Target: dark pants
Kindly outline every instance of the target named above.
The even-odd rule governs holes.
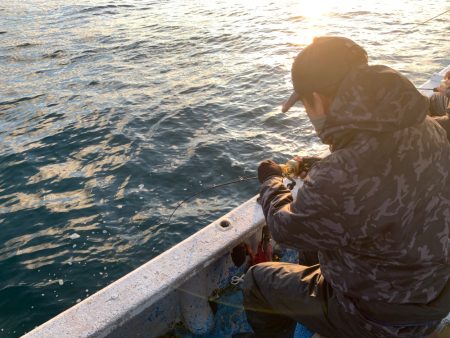
[[[300,322],[311,330],[326,336],[333,337],[336,330],[327,317],[328,303],[333,301],[333,292],[322,276],[318,265],[308,267],[296,264],[271,262],[254,265],[248,272],[245,277],[243,289],[244,293],[244,306],[246,310],[248,320],[254,330],[256,337],[292,337],[295,330],[296,322]]]
[[[269,338],[293,337],[296,322],[303,324],[311,330],[328,338],[345,337],[424,337],[432,332],[439,323],[439,319],[423,325],[385,327],[369,320],[360,313],[350,314],[344,311],[331,287],[325,280],[321,273],[319,264],[309,267],[290,263],[268,262],[253,266],[246,274],[243,287],[244,297],[244,306],[246,310],[247,318],[255,333],[256,337]],[[403,317],[421,311],[431,312],[421,306],[414,306],[404,305],[398,309]],[[387,308],[383,305],[373,303],[378,313],[382,313]],[[448,302],[443,299],[438,307],[448,307]],[[394,319],[396,313],[388,317]]]

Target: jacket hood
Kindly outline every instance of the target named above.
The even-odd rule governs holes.
[[[324,127],[319,136],[325,144],[337,145],[354,136],[361,131],[378,132],[393,132],[422,122],[426,117],[429,106],[429,99],[421,94],[407,78],[387,66],[378,65],[370,66],[366,65],[358,67],[351,71],[343,81],[329,109]]]

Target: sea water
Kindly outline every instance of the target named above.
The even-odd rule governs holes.
[[[449,14],[422,25],[415,25],[447,10],[447,0],[395,2],[384,0],[369,1],[310,1],[286,0],[272,1],[200,0],[196,1],[6,0],[0,5],[0,337],[17,337],[87,297],[187,237],[257,193],[258,181],[252,180],[211,190],[183,204],[167,225],[167,219],[178,202],[209,186],[246,176],[253,176],[259,161],[270,158],[283,163],[296,154],[315,155],[324,150],[302,108],[298,107],[283,115],[280,110],[281,103],[291,94],[290,67],[294,56],[317,35],[342,35],[352,38],[367,49],[372,64],[387,64],[410,78],[417,86],[448,64],[450,57],[448,46]]]

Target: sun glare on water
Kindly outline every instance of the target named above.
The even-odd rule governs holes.
[[[302,1],[298,2],[298,3],[293,10],[300,15],[306,18],[318,18],[320,17],[327,12],[330,8],[331,1],[327,0],[322,0],[324,1]]]
[[[325,0],[321,1],[300,1],[291,7],[291,10],[294,17],[301,18],[303,22],[306,20],[312,23],[307,30],[302,30],[301,34],[296,35],[295,38],[291,37],[289,39],[289,43],[293,45],[302,46],[308,45],[313,41],[314,37],[319,36],[325,34],[322,30],[323,25],[320,24],[321,20],[326,18],[326,14],[330,11],[330,7],[332,4],[332,0]]]
[[[338,2],[331,0],[316,1],[310,0],[308,1],[298,1],[293,4],[290,9],[293,16],[300,19],[304,22],[308,22],[308,30],[302,30],[295,38],[295,40],[289,39],[291,44],[302,46],[310,44],[316,36],[326,35],[328,27],[326,23],[329,19],[329,16],[333,13],[356,11],[358,7],[361,7],[361,3],[356,0],[342,0]]]

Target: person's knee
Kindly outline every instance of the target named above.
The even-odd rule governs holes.
[[[256,282],[255,278],[255,274],[257,275],[258,268],[257,266],[259,265],[254,265],[249,268],[244,277],[244,281],[242,287],[242,289],[244,293],[244,296],[250,290],[253,288]]]
[[[251,299],[255,298],[259,292],[260,286],[264,278],[267,273],[267,269],[271,266],[270,261],[265,263],[260,263],[249,268],[247,272],[244,277],[244,281],[242,285],[242,289],[244,296],[244,303],[247,303]]]

